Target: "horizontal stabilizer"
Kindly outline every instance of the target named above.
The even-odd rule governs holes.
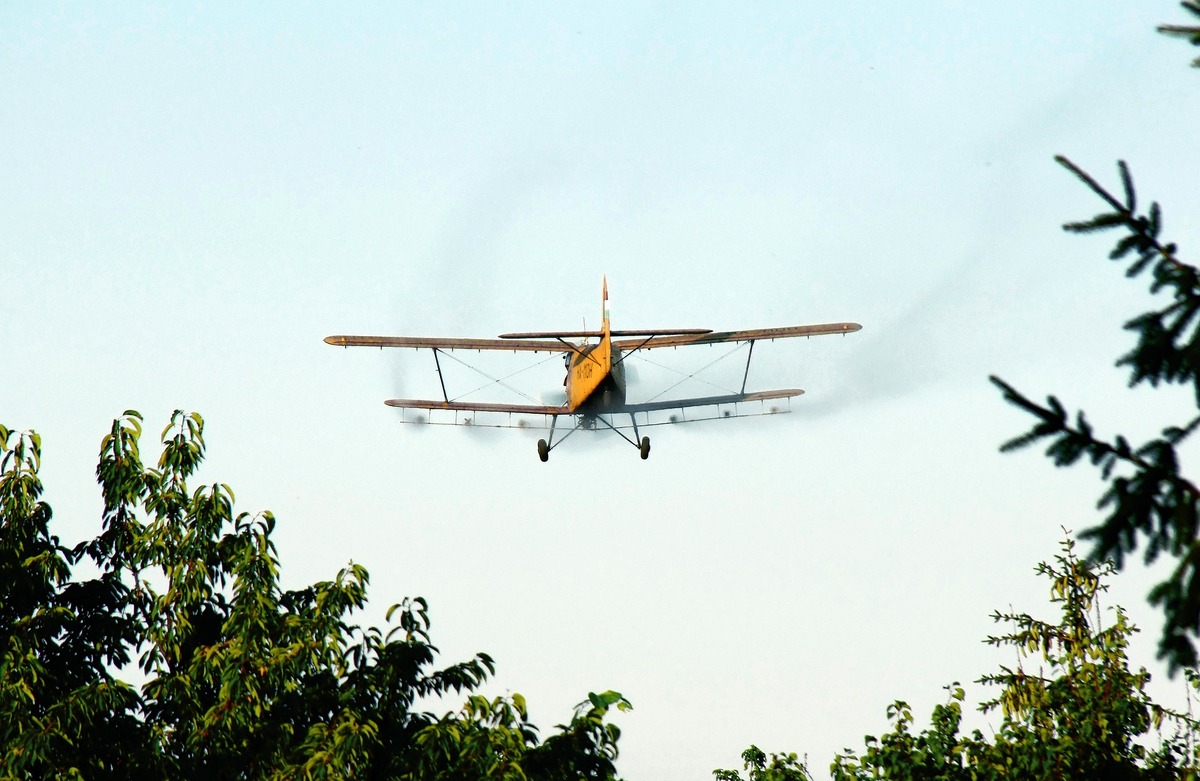
[[[564,331],[562,332],[529,332],[501,334],[499,339],[560,339],[583,338],[599,338],[605,334],[601,331]],[[611,336],[634,337],[672,336],[677,335],[700,335],[712,333],[712,329],[655,329],[653,330],[610,330]]]

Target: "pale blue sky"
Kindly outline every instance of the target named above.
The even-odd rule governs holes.
[[[1111,361],[1129,345],[1117,325],[1147,299],[1102,259],[1109,242],[1063,235],[1060,223],[1094,214],[1100,204],[1051,160],[1062,152],[1115,186],[1115,159],[1129,160],[1143,196],[1164,202],[1169,238],[1194,248],[1196,83],[1188,49],[1153,32],[1179,15],[1176,2],[946,2],[604,5],[490,4],[87,5],[9,4],[0,9],[0,420],[10,427],[36,427],[46,439],[45,478],[61,536],[72,541],[99,529],[94,454],[112,418],[132,406],[156,433],[177,406],[205,414],[211,454],[202,478],[232,484],[242,510],[273,509],[288,584],[328,577],[352,558],[371,569],[374,614],[407,595],[426,595],[446,662],[486,649],[500,664],[493,690],[526,693],[536,721],[549,729],[592,689],[617,688],[629,697],[619,768],[628,779],[704,779],[749,745],[806,753],[819,777],[835,751],[883,729],[886,704],[905,697],[924,715],[946,685],[1010,663],[982,645],[994,607],[1048,611],[1032,565],[1054,555],[1060,527],[1090,526],[1099,483],[1087,471],[1057,473],[1037,455],[998,456],[996,446],[1027,423],[986,384],[988,372],[1090,409],[1101,431],[1152,432],[1182,395],[1127,393]],[[657,429],[649,462],[609,437],[575,438],[543,466],[529,434],[402,427],[381,400],[429,380],[428,356],[331,349],[320,340],[331,333],[491,336],[505,331],[571,328],[597,316],[602,273],[609,276],[617,327],[752,327],[843,320],[863,323],[861,334],[769,346],[757,382],[807,388],[789,418]],[[1158,618],[1142,604],[1149,577],[1132,571],[1113,592],[1147,630],[1135,650],[1150,665]]]

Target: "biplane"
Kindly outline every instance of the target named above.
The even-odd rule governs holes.
[[[473,425],[477,413],[500,413],[517,422],[497,426],[528,429],[530,416],[548,422],[549,435],[536,443],[539,460],[546,462],[551,451],[578,430],[610,429],[636,448],[644,461],[650,454],[650,438],[640,434],[638,418],[642,416],[642,427],[663,424],[652,422],[649,414],[698,408],[714,408],[718,414],[707,417],[670,416],[664,423],[776,413],[788,410],[773,405],[759,412],[743,412],[743,405],[757,402],[760,411],[765,403],[789,399],[804,393],[798,388],[757,391],[745,390],[755,341],[858,332],[860,324],[848,322],[718,332],[708,329],[615,330],[611,328],[607,282],[604,278],[601,328],[597,330],[507,333],[493,339],[332,335],[323,340],[330,345],[427,349],[432,352],[442,393],[442,399],[387,399],[384,404],[404,410],[451,411],[457,425]],[[518,404],[479,402],[453,398],[448,394],[441,358],[452,351],[497,351],[562,353],[566,374],[564,381],[565,399],[562,404]],[[722,343],[749,344],[740,390],[716,395],[635,402],[627,401],[626,361],[635,354],[650,350]],[[574,426],[555,439],[557,421],[565,416]],[[424,416],[404,422],[430,422]],[[458,413],[471,413],[471,417],[457,418]],[[502,382],[479,370],[485,377]]]

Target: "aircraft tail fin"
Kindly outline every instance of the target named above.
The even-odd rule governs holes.
[[[604,275],[602,285],[602,332],[607,333],[610,329],[610,316],[609,297],[607,287],[607,279]]]

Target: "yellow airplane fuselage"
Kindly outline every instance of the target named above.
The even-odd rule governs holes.
[[[571,412],[602,412],[624,405],[626,385],[620,349],[613,347],[609,317],[607,284],[605,278],[603,287],[602,322],[599,342],[594,345],[584,345],[577,348],[570,354],[565,382],[568,407]]]
[[[625,400],[625,379],[619,351],[612,346],[611,337],[606,331],[598,344],[583,346],[571,354],[566,381],[566,390],[569,410],[586,413],[592,410],[600,412],[623,405]]]

